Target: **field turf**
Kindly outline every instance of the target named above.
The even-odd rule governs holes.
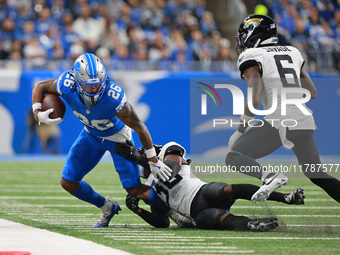
[[[300,187],[304,189],[306,197],[305,205],[291,206],[274,202],[267,202],[256,204],[249,201],[238,200],[230,211],[237,215],[246,215],[250,217],[275,215],[280,220],[280,227],[271,232],[263,233],[180,229],[173,222],[169,229],[156,229],[148,225],[141,219],[129,211],[125,206],[125,199],[126,193],[121,186],[118,176],[111,163],[107,162],[100,163],[85,179],[93,188],[104,196],[108,195],[121,204],[122,211],[114,217],[108,228],[100,229],[91,227],[99,217],[100,210],[95,207],[73,197],[61,188],[59,184],[63,162],[53,161],[31,162],[17,161],[19,162],[4,161],[0,163],[0,218],[22,223],[28,225],[76,237],[89,240],[136,254],[229,254],[241,254],[245,253],[260,254],[339,254],[340,246],[340,206],[328,196],[325,192],[305,178],[294,178],[289,180],[289,185],[279,190],[286,193]],[[237,178],[232,180],[226,178],[222,179],[206,179],[207,182],[216,181],[222,181],[230,183],[244,183],[261,184],[258,180],[250,178]],[[144,203],[140,202],[143,208],[148,208]]]

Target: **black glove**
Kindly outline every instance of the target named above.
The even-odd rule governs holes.
[[[128,194],[126,197],[126,201],[125,201],[127,208],[134,212],[138,212],[137,211],[139,208],[138,204],[140,199],[135,196],[131,194]]]
[[[115,151],[117,154],[118,155],[125,157],[126,159],[131,161],[137,163],[141,156],[137,151],[136,148],[130,140],[126,140],[126,143],[117,143],[115,146]]]

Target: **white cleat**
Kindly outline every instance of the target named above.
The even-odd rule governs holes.
[[[114,215],[118,214],[118,211],[122,211],[121,210],[119,203],[114,201],[109,197],[106,197],[104,206],[100,209],[102,210],[101,215],[96,224],[93,225],[93,227],[108,227],[110,221]]]
[[[254,193],[251,199],[252,202],[257,203],[265,201],[270,195],[273,191],[287,184],[288,179],[285,175],[278,173],[271,176],[269,177],[264,180],[264,184],[260,187],[258,191]]]

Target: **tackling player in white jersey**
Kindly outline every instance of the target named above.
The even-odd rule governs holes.
[[[260,171],[243,173],[261,179],[264,184],[252,197],[252,201],[257,203],[266,200],[272,191],[287,183],[288,178],[280,173],[268,172],[255,160],[270,154],[282,146],[293,150],[304,173],[312,182],[322,188],[336,201],[340,203],[340,181],[329,175],[319,168],[321,163],[318,151],[313,138],[313,133],[316,128],[311,110],[306,107],[305,102],[316,97],[316,89],[310,77],[303,67],[304,61],[299,51],[295,47],[278,45],[277,28],[274,20],[267,16],[261,15],[250,15],[240,25],[237,36],[237,49],[242,52],[238,59],[238,66],[242,79],[245,79],[252,92],[248,97],[239,126],[235,133],[230,137],[229,144],[230,151],[226,158],[226,164],[241,172],[242,167],[249,166]],[[266,115],[263,120],[254,125],[253,120],[256,114]],[[257,110],[262,102],[264,110],[262,114]],[[245,133],[250,122],[252,127]]]
[[[137,151],[132,143],[128,141],[126,144],[118,143],[116,146],[116,153],[125,157],[130,160],[143,166],[141,174],[147,177],[146,184],[152,187],[166,204],[174,211],[190,219],[193,219],[198,228],[209,229],[224,229],[242,231],[252,230],[253,231],[266,231],[277,227],[278,225],[276,218],[268,218],[252,220],[244,216],[236,216],[230,213],[230,208],[237,199],[245,199],[249,200],[253,194],[259,187],[251,184],[229,184],[218,182],[206,183],[197,178],[191,170],[190,165],[191,161],[185,159],[186,152],[185,148],[174,142],[167,143],[163,146],[158,155],[160,161],[167,165],[173,170],[171,179],[165,182],[159,180],[150,175],[143,150],[140,149]],[[135,196],[128,195],[126,202],[127,207],[155,227],[169,227],[169,222],[166,214],[152,207],[152,215],[138,206],[138,200]],[[285,194],[277,192],[273,192],[268,199],[289,204],[304,204],[303,190],[298,189],[289,194]]]

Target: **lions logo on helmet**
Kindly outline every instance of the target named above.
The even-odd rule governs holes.
[[[105,86],[107,79],[106,71],[104,65],[100,59],[93,54],[87,53],[78,57],[75,62],[73,68],[74,75],[76,79],[77,83],[77,90],[80,96],[90,103],[96,103],[101,97],[103,95]]]
[[[267,16],[263,15],[251,15],[244,20],[240,25],[236,38],[237,46],[237,50],[239,53],[248,48],[255,48],[259,46],[270,45],[278,43],[278,37],[277,28],[274,20]]]

